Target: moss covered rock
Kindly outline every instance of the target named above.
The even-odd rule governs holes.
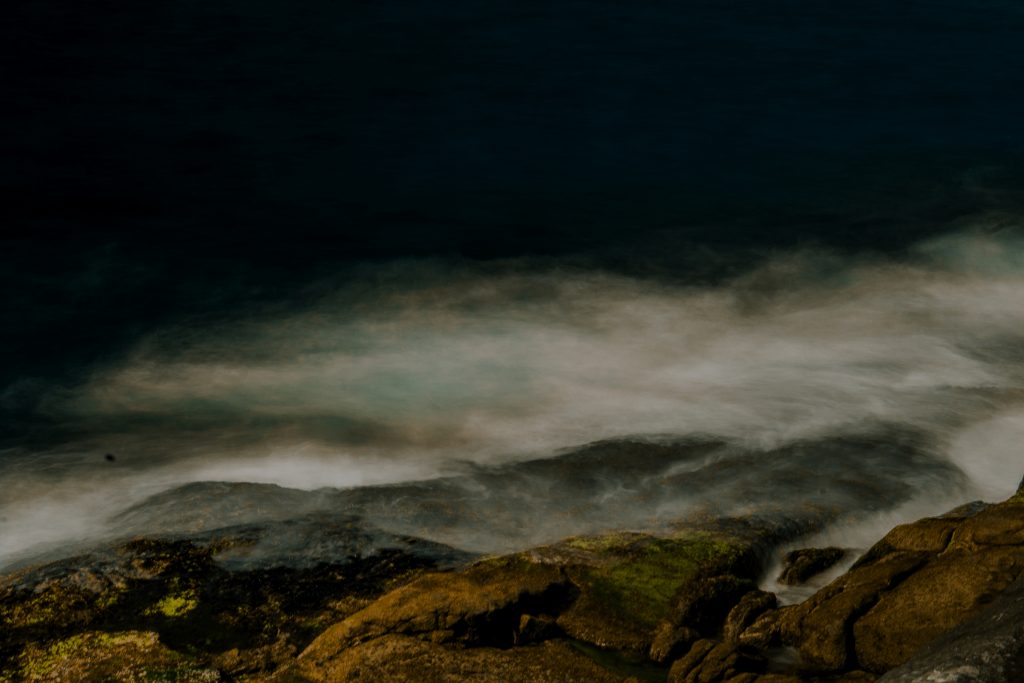
[[[11,676],[27,683],[62,682],[74,681],[78,683],[155,683],[160,682],[189,683],[214,683],[223,679],[217,670],[204,667],[193,659],[171,650],[161,644],[157,633],[140,631],[108,632],[87,631],[43,646],[32,644],[25,648],[18,658]]]
[[[752,581],[760,568],[747,542],[738,538],[701,531],[686,531],[669,538],[623,535],[569,541],[567,545],[579,550],[565,570],[579,591],[579,598],[559,616],[558,623],[572,637],[606,648],[648,652],[663,621],[671,627],[687,627],[696,630],[717,628],[719,622],[743,593],[754,588]],[[720,609],[711,609],[720,602]]]

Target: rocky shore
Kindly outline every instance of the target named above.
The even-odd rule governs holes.
[[[355,518],[322,520],[319,527],[332,525],[336,559],[305,566],[240,566],[220,561],[252,541],[252,531],[240,528],[186,539],[137,538],[52,563],[23,568],[0,578],[0,681],[257,681],[298,682],[343,681],[643,682],[696,683],[795,683],[799,681],[1024,681],[1024,490],[998,504],[974,503],[893,529],[859,557],[849,569],[798,604],[781,605],[776,595],[759,588],[776,551],[802,530],[755,517],[691,520],[664,534],[618,533],[578,537],[508,555],[474,558],[437,543],[372,531]],[[802,583],[841,559],[849,549],[801,549],[788,554],[783,583]]]

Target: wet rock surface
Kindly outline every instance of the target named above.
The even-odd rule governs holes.
[[[737,638],[741,643],[766,649],[769,645],[788,645],[799,650],[798,672],[805,676],[834,676],[856,670],[878,675],[905,665],[928,644],[949,631],[948,638],[957,639],[955,627],[978,617],[990,605],[1010,601],[1013,594],[1005,592],[1024,572],[1024,502],[1017,496],[999,505],[967,505],[946,515],[896,527],[857,561],[851,569],[803,603],[765,613]],[[1015,639],[1012,628],[1005,633],[1008,642]]]
[[[810,503],[796,509],[761,507],[739,518],[707,512],[664,524],[659,533],[613,532],[573,537],[520,552],[484,558],[372,523],[360,515],[324,512],[321,505],[339,492],[314,492],[315,502],[277,487],[208,485],[186,488],[184,502],[169,494],[125,514],[141,529],[159,513],[176,532],[112,543],[71,558],[24,567],[0,577],[0,681],[275,681],[279,683],[361,680],[416,681],[665,681],[692,683],[793,683],[797,681],[908,681],[935,674],[942,680],[1018,681],[1024,648],[1024,495],[998,504],[972,504],[892,529],[847,571],[800,604],[780,607],[775,596],[757,587],[777,551],[834,519],[837,509]],[[434,508],[413,496],[422,523],[438,527],[465,500]],[[798,552],[790,564],[805,573],[832,559],[837,548]],[[227,514],[255,496],[272,498],[258,520]],[[657,468],[640,458],[636,470],[649,478]],[[221,512],[232,522],[251,521],[214,528]],[[530,467],[570,468],[565,462]]]
[[[883,510],[920,493],[922,480],[934,491],[954,491],[963,475],[928,449],[920,434],[881,425],[870,434],[798,441],[776,448],[759,449],[726,440],[694,437],[685,439],[617,439],[584,445],[550,457],[491,465],[451,464],[447,475],[418,481],[343,489],[296,490],[268,484],[213,482],[191,483],[154,495],[109,519],[111,538],[129,535],[176,535],[189,538],[228,527],[254,525],[267,529],[300,520],[357,517],[367,525],[396,536],[421,538],[472,552],[497,554],[550,543],[569,536],[599,534],[620,528],[667,532],[674,522],[700,514],[720,519],[766,514],[778,520],[814,520],[820,525],[844,515]],[[285,529],[279,535],[266,534],[253,552],[264,564],[306,562],[337,557],[327,543],[288,544],[291,537]],[[25,557],[28,561],[57,560],[71,553],[62,546],[46,557]],[[318,544],[324,552],[304,556],[301,548]],[[70,552],[87,551],[94,543]]]
[[[98,550],[93,553],[8,574],[0,579],[0,671],[13,680],[33,680],[43,664],[76,655],[80,667],[95,654],[96,680],[133,680],[133,674],[113,671],[111,661],[136,659],[162,667],[172,651],[184,658],[186,668],[209,668],[229,676],[269,671],[295,656],[318,632],[408,578],[435,569],[450,558],[451,550],[419,542],[415,554],[399,548],[375,549],[362,556],[351,556],[305,568],[279,567],[231,571],[218,563],[217,557],[249,542],[249,537],[224,534],[201,543],[187,540],[137,539]],[[68,676],[45,680],[91,680],[85,674]],[[157,638],[160,647],[141,646]]]
[[[1017,496],[999,505],[966,505],[949,513],[894,528],[845,573],[801,604],[779,608],[775,596],[756,587],[773,550],[815,524],[752,518],[693,521],[663,535],[623,532],[572,538],[524,552],[474,561],[445,546],[375,531],[354,518],[336,521],[330,553],[344,547],[353,553],[343,560],[306,566],[259,566],[266,558],[240,560],[262,534],[303,527],[278,522],[198,534],[192,539],[137,539],[83,556],[7,574],[0,585],[3,673],[11,681],[350,681],[669,681],[673,683],[789,683],[807,681],[908,681],[935,674],[957,681],[1019,681],[1024,652],[1024,500]]]
[[[817,575],[831,568],[844,558],[849,553],[846,549],[834,547],[826,548],[810,548],[794,550],[786,554],[783,561],[784,565],[778,579],[779,583],[786,585],[800,585]]]

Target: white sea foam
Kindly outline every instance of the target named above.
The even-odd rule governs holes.
[[[728,283],[699,287],[578,269],[504,267],[495,273],[423,263],[398,263],[297,311],[247,315],[205,326],[183,323],[142,339],[126,357],[99,368],[81,386],[51,391],[41,405],[56,421],[79,425],[88,438],[50,452],[118,450],[119,462],[97,478],[82,477],[80,467],[25,475],[24,481],[60,487],[62,479],[104,487],[135,487],[150,474],[161,482],[209,479],[270,482],[302,487],[359,485],[437,476],[453,461],[492,463],[547,454],[571,445],[630,434],[711,434],[760,448],[863,429],[883,421],[920,430],[972,479],[976,494],[995,499],[1013,492],[1024,469],[1019,447],[1024,431],[1024,245],[1015,232],[952,235],[920,245],[908,259],[849,259],[814,251],[773,256],[760,267]],[[26,484],[24,495],[6,493],[7,508],[41,493]],[[8,515],[7,527],[33,523]],[[79,534],[77,518],[65,531]],[[15,540],[33,535],[14,531]]]

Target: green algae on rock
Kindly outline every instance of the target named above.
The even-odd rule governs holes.
[[[569,542],[570,548],[582,550],[566,568],[566,572],[579,591],[579,597],[558,619],[559,625],[574,638],[606,648],[647,652],[652,645],[655,630],[663,620],[670,618],[675,597],[709,577],[728,575],[749,583],[756,575],[758,567],[750,553],[750,545],[743,540],[702,531],[682,532],[671,538],[616,536],[583,542],[577,540]]]

